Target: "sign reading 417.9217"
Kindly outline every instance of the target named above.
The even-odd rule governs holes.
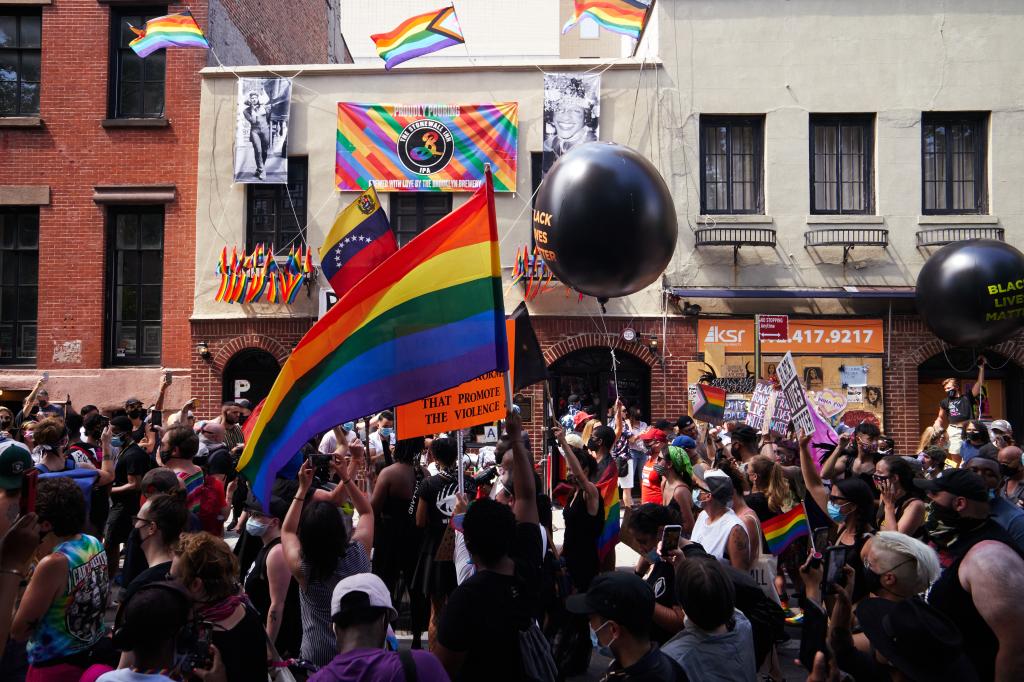
[[[827,355],[871,355],[884,353],[883,325],[881,319],[788,319],[788,339],[775,341],[766,339],[762,341],[761,352],[765,354],[785,353]],[[724,344],[726,352],[732,354],[753,353],[756,329],[752,318],[736,319],[698,319],[698,350],[703,352],[707,343]]]

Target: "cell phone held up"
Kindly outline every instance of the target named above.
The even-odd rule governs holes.
[[[845,585],[845,575],[842,569],[846,563],[848,554],[850,547],[846,545],[835,545],[825,549],[824,554],[824,568],[822,584],[822,590],[823,594],[831,594],[837,584],[841,586]]]
[[[681,525],[666,525],[663,530],[661,544],[659,552],[661,556],[665,557],[672,551],[678,548],[681,535]]]
[[[206,621],[194,621],[183,630],[179,643],[179,652],[182,656],[180,671],[187,676],[191,675],[194,670],[199,669],[206,670],[212,667],[213,658],[212,645],[213,624]]]

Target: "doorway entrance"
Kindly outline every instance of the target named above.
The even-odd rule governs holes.
[[[549,387],[558,417],[566,413],[569,395],[577,395],[584,409],[604,421],[618,394],[627,408],[638,405],[645,420],[650,419],[650,367],[637,357],[623,350],[616,350],[618,385],[617,391],[612,364],[611,349],[607,347],[592,347],[574,351],[554,362],[550,368]]]
[[[941,384],[943,379],[953,377],[960,381],[960,393],[967,394],[977,377],[976,354],[968,349],[949,349],[930,358],[919,366],[918,375],[919,410],[919,432],[933,423],[937,415],[940,401],[945,397]],[[1006,419],[1013,425],[1024,425],[1024,372],[1018,364],[998,353],[991,351],[984,351],[987,362],[982,398],[980,402],[980,418],[985,421],[996,419]]]
[[[267,396],[280,370],[278,362],[270,353],[258,348],[249,348],[239,352],[229,360],[223,372],[222,397],[223,401],[232,401],[244,398],[250,401],[254,407]]]

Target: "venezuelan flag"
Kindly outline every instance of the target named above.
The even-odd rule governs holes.
[[[129,45],[139,57],[144,58],[156,50],[169,47],[196,47],[209,49],[209,44],[201,29],[190,12],[186,11],[182,13],[168,15],[154,18],[147,21],[145,27],[141,30],[129,25],[131,29],[138,37],[131,41]]]
[[[617,468],[613,463],[606,467],[602,476],[595,484],[602,497],[604,514],[604,523],[602,531],[598,539],[598,548],[599,560],[603,561],[608,552],[613,552],[620,536],[620,502],[618,490],[618,479]]]
[[[769,550],[773,554],[778,555],[797,538],[809,535],[810,530],[805,509],[802,502],[796,505],[789,511],[766,521],[762,522],[762,528]]]
[[[487,172],[485,183],[466,203],[415,238],[342,295],[336,304],[306,333],[283,366],[259,416],[237,467],[252,484],[254,494],[266,505],[276,473],[311,436],[350,419],[435,394],[490,371],[507,371],[508,359],[497,234],[491,179]]]
[[[601,27],[609,31],[629,36],[635,40],[639,39],[652,3],[648,0],[575,0],[573,15],[563,27],[562,34],[566,33],[587,15]]]
[[[370,36],[374,43],[380,57],[385,60],[385,68],[389,70],[402,62],[455,45],[465,43],[453,5],[445,8],[412,17],[404,21],[391,31]]]
[[[319,252],[323,274],[340,297],[357,282],[398,250],[395,238],[374,188],[371,186],[358,197],[338,215]]]

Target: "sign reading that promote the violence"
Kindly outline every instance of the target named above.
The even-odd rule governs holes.
[[[500,372],[490,372],[461,384],[453,388],[401,406],[396,408],[397,426],[397,438],[404,439],[461,429],[496,421],[505,418],[506,402],[504,374]],[[514,372],[515,322],[510,319],[505,321],[508,340],[510,383]]]
[[[787,353],[777,366],[776,371],[787,403],[792,411],[792,420],[797,429],[809,433],[813,433],[815,428],[814,422],[809,414],[809,409],[804,391],[797,374],[796,368],[793,360],[792,353]]]
[[[882,319],[788,319],[788,339],[775,341],[763,338],[761,352],[768,355],[790,352],[800,354],[831,355],[868,355],[884,353]],[[725,343],[726,352],[731,354],[754,353],[756,331],[753,319],[700,318],[698,322],[698,351],[703,352],[707,343]]]
[[[485,177],[485,168],[489,163],[493,176],[494,191],[516,191],[518,128],[518,104],[513,102],[469,105],[424,105],[371,104],[340,102],[338,106],[338,122],[336,142],[336,188],[342,191],[365,191],[371,184],[379,191],[473,191],[480,187]]]

